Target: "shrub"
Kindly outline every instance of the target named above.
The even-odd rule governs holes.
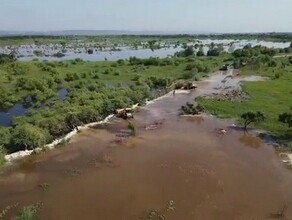
[[[120,65],[124,65],[125,63],[126,62],[122,59],[120,59],[116,62]]]
[[[94,50],[93,52],[93,49],[88,49],[87,52],[89,54],[93,54]]]
[[[38,204],[36,205],[25,207],[20,211],[19,215],[14,218],[14,220],[35,220],[39,219],[38,213],[39,215],[40,205]]]
[[[8,128],[0,127],[0,146],[8,146],[10,142],[11,136],[10,130]]]
[[[220,50],[217,48],[212,49],[208,50],[207,55],[208,56],[219,56],[220,54]]]
[[[199,104],[195,106],[194,104],[187,102],[186,105],[181,107],[181,114],[194,115],[196,115],[200,113],[205,109],[200,105]]]
[[[203,56],[205,56],[205,54],[203,50],[199,50],[196,55],[200,57]]]
[[[6,151],[4,147],[0,145],[0,166],[1,166],[5,164],[5,159]]]
[[[41,147],[45,145],[47,141],[49,136],[47,132],[44,130],[36,126],[29,124],[20,124],[22,125],[17,125],[12,131],[12,137],[11,141],[12,145],[14,151],[26,149],[33,149],[39,147]]]
[[[0,64],[8,63],[13,62],[17,59],[16,58],[14,54],[12,53],[10,54],[0,54]]]
[[[192,79],[194,77],[195,73],[191,71],[190,71],[183,73],[182,78],[183,79]]]

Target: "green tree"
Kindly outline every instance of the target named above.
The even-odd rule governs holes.
[[[203,56],[205,56],[205,54],[202,48],[200,48],[196,55],[200,57]]]
[[[9,62],[13,62],[17,59],[16,58],[14,53],[10,53],[12,54],[0,54],[0,64],[9,63]]]
[[[208,49],[207,56],[219,56],[220,54],[220,50],[218,48],[214,48],[209,50]]]
[[[194,50],[192,46],[189,46],[185,49],[184,54],[186,57],[188,56],[190,56],[194,55]]]
[[[88,49],[87,52],[89,54],[93,54],[94,50],[93,52],[93,49]]]
[[[44,146],[46,143],[49,137],[48,132],[36,126],[26,123],[25,124],[21,124],[16,126],[12,131],[12,138],[11,140],[13,151],[16,151],[26,149],[30,149],[30,150],[35,148]]]
[[[8,146],[10,142],[11,138],[11,136],[10,129],[8,128],[0,127],[0,146]]]
[[[76,129],[77,127],[77,126],[81,125],[81,122],[78,117],[79,114],[76,112],[70,112],[66,115],[65,120],[65,122],[69,129],[72,130]]]
[[[0,145],[0,166],[3,165],[4,165],[5,161],[5,157],[6,151],[4,147]]]
[[[257,123],[261,122],[265,120],[265,117],[263,113],[258,111],[256,112],[247,112],[241,115],[241,117],[244,121],[244,128],[246,132],[248,126],[252,123]]]

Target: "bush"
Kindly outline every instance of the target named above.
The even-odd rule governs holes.
[[[203,56],[205,56],[205,54],[203,50],[199,50],[196,55],[200,57]]]
[[[186,105],[181,107],[181,114],[192,115],[196,115],[201,113],[204,109],[200,104],[199,106],[199,104],[195,106],[194,104],[187,102]]]
[[[0,145],[0,166],[1,166],[5,164],[5,159],[6,151],[4,147]]]
[[[39,219],[38,213],[39,215],[40,206],[38,204],[36,205],[25,207],[22,209],[18,216],[15,217],[14,220],[35,220]]]
[[[107,75],[110,74],[110,70],[108,69],[104,71],[103,74]]]
[[[187,71],[193,70],[195,68],[195,64],[188,64],[185,69]]]
[[[88,49],[87,52],[89,54],[93,54],[94,50],[93,52],[93,49]]]
[[[29,149],[31,150],[35,148],[42,147],[46,144],[47,141],[49,136],[47,132],[44,130],[36,126],[29,124],[20,124],[22,125],[17,125],[12,131],[12,138],[11,140],[13,151],[23,150],[25,149]]]
[[[192,79],[195,75],[195,73],[191,71],[190,71],[183,73],[182,78],[183,79],[187,79],[185,80],[189,79]]]
[[[120,65],[124,65],[125,63],[126,62],[122,59],[120,59],[116,62]]]
[[[178,52],[175,54],[177,57],[184,57],[193,56],[195,52],[192,46],[186,46],[186,49],[184,51]]]
[[[0,146],[8,146],[10,142],[11,136],[10,130],[8,128],[0,127]]]
[[[16,58],[14,54],[12,53],[10,54],[0,54],[0,64],[2,64],[16,61]]]
[[[65,56],[65,54],[61,52],[58,52],[52,55],[55,57],[60,58]]]
[[[275,60],[271,60],[268,64],[269,67],[276,67],[277,66],[277,62]]]
[[[208,50],[207,55],[208,56],[219,56],[220,54],[220,50],[217,48],[212,49]]]

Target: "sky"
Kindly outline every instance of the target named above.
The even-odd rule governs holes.
[[[175,31],[214,32],[220,33],[227,32],[292,32],[292,0],[0,0],[0,30],[11,31],[43,31],[66,30],[117,30],[140,31]]]

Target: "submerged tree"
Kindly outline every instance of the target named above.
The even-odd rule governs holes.
[[[241,117],[244,121],[244,128],[246,132],[248,126],[252,123],[257,123],[261,122],[265,120],[265,117],[263,113],[258,111],[256,112],[247,112],[241,115]]]

